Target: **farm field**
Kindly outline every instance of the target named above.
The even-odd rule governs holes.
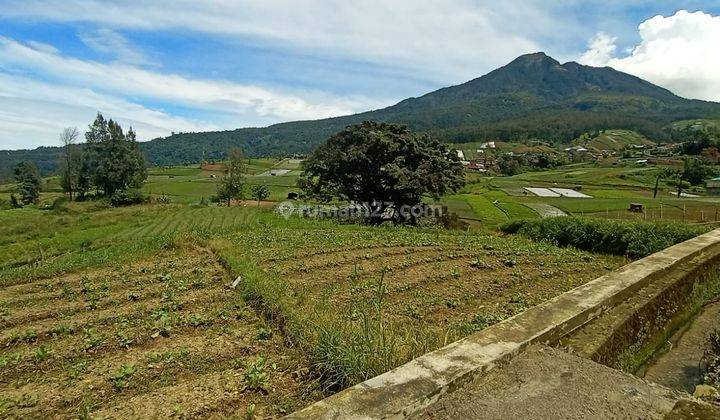
[[[147,205],[114,209],[94,203],[73,203],[63,210],[20,209],[0,212],[0,324],[4,327],[0,339],[0,414],[11,417],[149,416],[208,417],[239,415],[278,416],[512,315],[624,264],[625,258],[597,255],[484,232],[445,231],[428,228],[376,228],[282,217],[257,207],[198,207],[178,205]],[[227,286],[236,277],[241,279],[235,290]],[[46,230],[40,221],[57,228]]]
[[[333,389],[350,385],[396,366],[412,358],[506,318],[614,269],[626,262],[624,258],[597,255],[527,241],[518,237],[503,237],[487,233],[439,231],[433,229],[383,228],[367,228],[355,226],[329,226],[322,223],[268,228],[210,239],[209,244],[229,266],[232,273],[243,276],[247,294],[261,305],[267,313],[282,320],[286,333],[300,343],[325,385]]]
[[[257,415],[276,416],[296,409],[306,401],[306,384],[301,373],[307,370],[304,358],[284,346],[282,339],[244,303],[239,294],[227,288],[227,274],[208,251],[189,244],[181,245],[122,267],[95,268],[26,282],[17,282],[0,290],[3,307],[0,362],[2,366],[0,409],[12,417],[68,417],[87,416],[107,418],[147,417],[188,417],[244,414],[255,403]],[[259,377],[253,383],[250,374]]]
[[[652,167],[623,166],[617,167],[599,167],[586,165],[571,165],[558,169],[539,172],[528,172],[509,177],[492,177],[469,175],[468,184],[459,194],[443,198],[443,202],[450,211],[455,211],[463,218],[479,221],[482,226],[492,229],[511,220],[541,217],[541,214],[552,214],[563,213],[571,215],[621,219],[650,220],[676,220],[696,223],[720,221],[720,198],[711,196],[677,197],[673,188],[661,182],[657,198],[653,198],[653,189],[658,168]],[[593,198],[541,197],[531,193],[525,188],[564,188],[571,189],[582,186],[580,192]],[[637,213],[628,211],[631,202],[643,205],[644,211]],[[702,194],[693,190],[692,194]]]
[[[604,130],[602,134],[585,142],[579,140],[575,140],[574,145],[583,146],[587,148],[593,148],[599,150],[608,150],[621,151],[635,145],[654,146],[656,143],[650,140],[646,137],[634,131],[616,129],[614,130]]]
[[[149,171],[148,179],[143,188],[144,192],[157,196],[168,196],[172,202],[188,204],[197,203],[203,199],[208,200],[216,193],[218,179],[223,175],[223,171],[205,171],[196,166],[190,167],[179,167],[154,168]],[[248,174],[246,181],[249,186],[256,185],[268,185],[270,192],[269,201],[280,201],[286,199],[288,192],[297,191],[296,183],[299,173],[299,161],[294,159],[248,159],[246,166]],[[272,175],[273,171],[277,171],[278,175]]]
[[[0,324],[3,328],[0,337],[0,413],[4,417],[56,417],[75,418],[79,416],[121,417],[177,417],[244,415],[249,410],[260,416],[277,416],[302,406],[310,399],[320,398],[308,373],[307,360],[285,344],[281,334],[250,308],[237,290],[227,288],[232,279],[211,250],[204,246],[201,238],[254,224],[254,212],[243,208],[192,208],[180,206],[141,206],[113,210],[85,202],[62,212],[25,209],[1,212],[3,241],[0,245]],[[41,219],[58,227],[50,232],[39,225]]]

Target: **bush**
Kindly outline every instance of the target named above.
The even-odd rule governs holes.
[[[53,201],[50,207],[51,210],[59,212],[65,212],[69,209],[67,207],[68,199],[65,197],[59,197],[54,200]]]
[[[11,194],[10,197],[10,204],[12,208],[18,208],[22,207],[22,205],[17,199],[14,194]]]
[[[513,221],[501,227],[502,232],[513,234],[517,233],[537,241],[548,241],[560,246],[571,246],[583,250],[620,255],[626,255],[632,258],[640,258],[692,238],[708,231],[709,227],[672,222],[619,221],[593,218],[557,217],[551,218],[532,220]]]
[[[130,205],[141,204],[147,202],[149,198],[136,189],[128,189],[115,192],[110,198],[110,204],[114,207],[125,206]]]
[[[159,204],[169,204],[171,203],[171,199],[169,196],[165,195],[155,196],[155,202]]]

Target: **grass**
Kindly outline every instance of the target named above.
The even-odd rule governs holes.
[[[462,218],[479,221],[485,228],[493,229],[502,224],[514,219],[530,219],[537,218],[538,214],[532,209],[511,196],[499,190],[486,190],[473,194],[461,194],[445,197],[441,202],[448,207],[448,211],[457,213]]]
[[[589,164],[575,164],[553,170],[523,173],[512,177],[485,177],[473,174],[468,176],[468,183],[461,194],[447,198],[453,201],[449,209],[458,209],[459,216],[470,219],[484,219],[484,226],[495,227],[504,220],[521,219],[530,219],[538,217],[530,208],[536,204],[550,205],[570,215],[598,217],[607,219],[656,220],[675,220],[689,222],[712,222],[720,220],[720,200],[716,197],[676,197],[674,189],[661,182],[657,198],[652,198],[656,175],[660,169],[656,167],[621,166],[601,166]],[[525,191],[524,187],[551,187],[574,188],[578,186],[582,187],[581,191],[594,198],[589,199],[557,198],[538,197]],[[628,210],[632,202],[644,205],[645,212],[633,213]],[[506,214],[504,218],[491,207],[494,202],[494,207]],[[692,190],[696,194],[702,194],[701,190]],[[466,201],[468,205],[464,207],[462,201]],[[466,207],[472,207],[470,213]]]
[[[56,255],[27,265],[5,266],[0,270],[0,367],[0,380],[4,385],[0,414],[11,417],[103,417],[120,414],[142,417],[188,417],[227,416],[252,406],[258,416],[278,417],[323,396],[314,387],[312,378],[294,373],[307,370],[306,358],[285,345],[282,335],[276,334],[245,302],[241,295],[227,288],[230,278],[213,253],[203,247],[202,238],[247,227],[255,222],[240,208],[197,209],[173,206],[143,206],[133,209],[92,209],[90,205],[77,206],[64,233],[77,235],[77,239],[55,242]],[[19,224],[15,230],[2,223],[2,228],[14,238],[24,238],[24,242],[55,240],[63,234],[39,230],[26,239],[20,227],[42,219],[68,217],[26,208],[0,215]],[[123,235],[121,227],[137,225],[136,229],[153,228],[165,217],[172,219],[157,233]],[[89,249],[77,243],[83,236],[94,239]],[[178,223],[172,228],[174,220],[199,222],[204,219],[204,226]],[[7,241],[0,249],[14,249],[16,242]],[[96,231],[105,222],[111,230]]]
[[[145,417],[184,416],[223,416],[240,411],[259,416],[278,416],[332,392],[391,369],[408,360],[513,315],[597,277],[627,262],[625,257],[600,255],[487,231],[512,220],[539,218],[527,203],[551,203],[572,213],[585,212],[601,217],[609,206],[621,213],[630,200],[646,200],[649,211],[658,209],[642,187],[629,185],[653,177],[634,168],[599,169],[575,166],[546,174],[522,174],[517,177],[487,178],[472,176],[466,189],[441,201],[463,217],[479,220],[486,230],[448,231],[431,228],[346,226],[323,220],[282,219],[265,208],[198,206],[201,197],[214,194],[216,179],[195,167],[153,169],[144,191],[171,196],[173,204],[110,208],[100,202],[72,203],[52,211],[30,207],[0,212],[0,379],[8,387],[0,402],[0,414],[15,417],[100,417],[119,412]],[[539,199],[523,195],[521,187],[533,181],[551,183],[559,177],[571,184],[582,179],[598,181],[584,189],[599,198],[590,200]],[[283,200],[297,177],[297,161],[254,160],[248,165],[256,175],[273,168],[292,170],[287,176],[248,176],[248,182],[270,184],[271,200]],[[663,198],[665,215],[714,208],[708,199],[695,200]],[[237,277],[241,280],[235,291],[226,286]]]
[[[143,188],[144,193],[159,196],[168,196],[173,203],[190,204],[200,202],[203,198],[207,200],[217,193],[217,182],[223,173],[202,171],[197,167],[170,167],[166,168],[154,168],[149,171],[149,177]],[[249,159],[246,168],[248,172],[246,179],[248,195],[250,186],[255,185],[268,185],[270,190],[269,201],[280,201],[285,200],[289,192],[298,190],[296,186],[297,182],[299,162],[291,159],[282,160],[272,159]],[[292,171],[281,176],[262,175],[271,169],[288,169]]]
[[[335,390],[355,383],[385,371],[417,356],[514,314],[593,278],[623,263],[623,258],[602,257],[515,238],[506,238],[474,232],[465,233],[413,228],[373,228],[296,220],[282,221],[268,219],[249,230],[210,240],[209,245],[230,269],[234,276],[241,276],[243,292],[252,305],[281,328],[285,335],[308,355],[310,364],[326,388]]]

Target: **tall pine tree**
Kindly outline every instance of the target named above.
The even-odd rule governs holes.
[[[140,187],[147,177],[147,172],[144,159],[137,144],[135,132],[130,128],[127,134],[123,133],[122,127],[112,119],[107,121],[99,113],[96,119],[89,127],[89,131],[85,135],[87,143],[86,160],[86,168],[92,175],[92,180],[97,189],[102,190],[103,194],[107,196],[111,195],[117,191]]]

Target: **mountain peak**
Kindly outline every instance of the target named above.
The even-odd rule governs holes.
[[[510,66],[517,65],[530,66],[536,66],[540,65],[551,66],[559,66],[560,64],[558,61],[543,52],[536,52],[522,55],[518,57],[507,65]]]

